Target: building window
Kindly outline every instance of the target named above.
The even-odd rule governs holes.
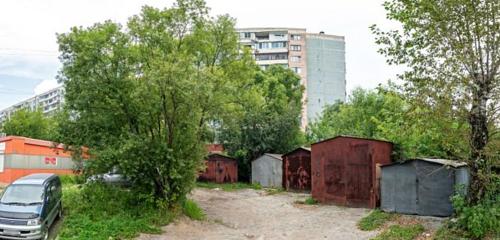
[[[283,34],[274,34],[275,37],[283,38],[285,35]]]
[[[243,35],[245,36],[242,36],[246,39],[252,38],[251,37],[251,33],[249,32],[244,32]]]
[[[299,67],[294,67],[290,68],[293,69],[291,70],[298,74],[302,73],[301,72],[301,68]]]
[[[290,48],[291,51],[301,51],[301,45],[291,45]]]
[[[259,44],[258,48],[261,49],[265,49],[269,48],[269,43],[265,42],[263,43],[259,43]]]
[[[300,62],[301,61],[301,57],[299,56],[291,56],[290,60],[291,58],[291,62]]]
[[[286,42],[273,42],[272,44],[272,48],[285,48],[287,46]]]
[[[293,40],[300,41],[301,39],[301,35],[291,35],[291,39]]]
[[[288,55],[286,54],[262,54],[260,55],[256,55],[256,59],[257,61],[274,60],[284,60],[288,59]]]

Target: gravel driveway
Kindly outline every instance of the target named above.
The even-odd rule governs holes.
[[[369,239],[377,235],[378,231],[366,232],[357,229],[356,224],[361,218],[369,213],[369,209],[347,208],[335,206],[295,204],[295,201],[307,198],[306,194],[284,192],[272,195],[268,195],[265,191],[248,189],[231,192],[225,192],[220,190],[200,189],[195,189],[191,196],[205,211],[207,219],[203,221],[194,221],[184,217],[165,227],[163,235],[142,235],[138,238],[142,240],[165,239],[193,239],[219,240],[226,239],[256,239],[260,240],[271,239]]]

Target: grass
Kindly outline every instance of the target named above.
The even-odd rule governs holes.
[[[313,197],[310,197],[306,198],[306,199],[302,201],[303,200],[299,200],[295,201],[295,203],[300,204],[310,205],[314,205],[318,204],[318,201],[312,198]]]
[[[162,232],[160,227],[169,223],[177,216],[181,213],[181,208],[168,210],[164,209],[159,209],[153,201],[130,190],[99,184],[94,184],[82,186],[73,183],[68,179],[63,179],[63,197],[64,215],[63,224],[59,235],[59,239],[94,239],[98,240],[121,239],[131,239],[136,237],[140,233],[150,233],[157,234]],[[191,202],[186,211],[191,214],[196,211]]]
[[[307,205],[314,205],[318,203],[316,200],[311,197],[309,197],[303,202]]]
[[[415,225],[407,225],[403,226],[399,225],[393,225],[391,226],[376,237],[371,240],[411,240],[415,238],[419,235],[424,232],[424,228],[421,224],[417,224]]]
[[[459,228],[448,220],[448,221],[443,224],[436,232],[433,237],[434,240],[464,240],[471,239],[470,234],[464,230]],[[480,239],[491,240],[496,239],[500,239],[500,233],[498,233],[490,232],[490,233]]]
[[[183,214],[194,220],[198,220],[200,221],[205,219],[205,214],[203,210],[198,206],[196,202],[193,201],[188,199],[183,204]]]
[[[278,194],[286,191],[282,188],[265,188],[266,194],[269,195],[273,195]]]
[[[234,191],[244,189],[254,189],[259,190],[263,188],[258,184],[240,183],[242,182],[221,184],[209,182],[197,182],[196,185],[197,187],[204,188],[213,189],[217,188],[221,189],[225,191]]]
[[[434,239],[437,240],[451,240],[464,239],[468,239],[466,236],[465,232],[462,231],[451,227],[447,225],[449,224],[444,224],[442,227],[437,230],[434,236]]]
[[[394,215],[389,213],[384,212],[378,209],[375,209],[367,216],[363,218],[358,222],[358,226],[360,230],[367,231],[371,231],[377,229],[383,225],[388,221],[392,219]]]

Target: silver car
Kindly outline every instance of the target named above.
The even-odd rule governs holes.
[[[127,187],[131,185],[129,180],[122,174],[121,173],[119,169],[115,167],[110,171],[106,173],[102,174],[94,175],[90,177],[87,179],[87,183],[96,182],[102,182],[106,184],[118,186],[122,186]]]
[[[49,230],[56,218],[62,216],[62,204],[61,200],[62,196],[61,182],[58,176],[54,174],[33,174],[21,178],[15,181],[7,187],[1,196],[0,201],[0,238],[5,239],[48,239],[49,235]]]

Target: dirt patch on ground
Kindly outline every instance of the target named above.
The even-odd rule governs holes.
[[[305,194],[284,192],[278,194],[268,195],[265,191],[249,189],[231,192],[226,192],[218,190],[202,189],[195,189],[190,197],[197,202],[204,210],[207,216],[207,220],[201,221],[194,221],[184,217],[163,228],[165,234],[159,235],[140,235],[139,240],[176,239],[204,239],[208,240],[215,239],[256,239],[260,240],[271,239],[369,239],[377,235],[378,231],[367,232],[359,230],[356,225],[359,220],[368,214],[370,210],[357,208],[346,208],[335,206],[295,204],[299,200],[303,200],[310,195]]]

